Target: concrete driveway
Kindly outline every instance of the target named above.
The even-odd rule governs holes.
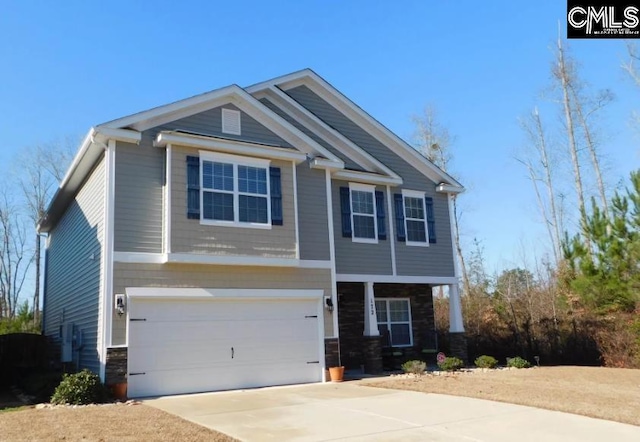
[[[640,442],[640,427],[547,410],[475,399],[425,393],[381,389],[350,383],[318,384],[166,397],[144,400],[145,404],[155,407],[244,441],[473,441],[600,441],[605,440]]]

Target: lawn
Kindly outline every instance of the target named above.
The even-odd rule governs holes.
[[[471,397],[523,405],[578,414],[640,426],[640,370],[588,367],[562,366],[564,367],[547,367],[513,370],[493,370],[484,372],[478,371],[449,374],[442,376],[426,374],[415,378],[400,376],[370,379],[362,382],[369,386]]]
[[[0,413],[0,441],[74,441],[78,440],[95,441],[141,441],[162,442],[166,441],[223,442],[235,441],[235,439],[184,420],[154,408],[143,405],[107,405],[76,408],[36,409],[32,408]]]

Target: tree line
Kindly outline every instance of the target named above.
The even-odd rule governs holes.
[[[548,253],[520,266],[491,275],[487,272],[481,240],[476,240],[466,249],[460,244],[460,229],[465,229],[458,212],[454,221],[454,240],[460,264],[463,309],[470,359],[485,354],[503,359],[516,355],[550,364],[601,364],[620,367],[640,367],[640,170],[633,172],[623,185],[611,193],[611,180],[603,166],[601,148],[606,139],[601,130],[607,107],[615,98],[610,90],[593,90],[581,77],[578,63],[562,40],[555,43],[550,71],[551,83],[541,104],[547,115],[537,107],[520,121],[527,147],[514,158],[528,174],[541,223],[545,226]],[[436,121],[434,108],[427,108],[424,115],[416,119],[416,148],[445,171],[449,170],[452,157],[451,134]],[[449,319],[447,294],[437,293],[434,300],[436,319],[441,346],[446,350]],[[640,54],[635,45],[627,45],[628,60],[621,66],[636,85],[640,86],[640,75],[637,70]]]

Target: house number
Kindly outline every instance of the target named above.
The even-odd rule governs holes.
[[[375,308],[373,299],[371,299],[370,302],[370,315],[374,315],[374,310]]]

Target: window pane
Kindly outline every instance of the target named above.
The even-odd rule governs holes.
[[[373,193],[369,192],[357,191],[351,191],[352,205],[352,209],[354,213],[365,214],[374,214]]]
[[[203,161],[203,179],[202,184],[203,188],[228,191],[233,191],[233,164],[205,161]]]
[[[386,322],[387,320],[386,301],[375,301],[376,310],[376,314],[378,323],[382,322]]]
[[[426,232],[425,225],[424,221],[418,221],[406,220],[407,232],[407,240],[417,242],[426,242]]]
[[[267,184],[266,169],[246,166],[238,166],[238,176],[239,192],[267,195]]]
[[[267,199],[263,197],[256,197],[241,195],[239,197],[239,222],[267,223],[268,218],[267,213]]]
[[[203,192],[203,218],[207,219],[215,220],[234,221],[233,195],[231,194],[212,192]]]
[[[359,238],[375,239],[375,229],[374,218],[371,216],[353,215],[353,231],[354,237]]]
[[[406,197],[404,198],[405,208],[405,214],[406,218],[420,219],[424,219],[424,213],[423,200],[420,198],[416,198]]]
[[[409,321],[409,311],[408,302],[404,300],[389,300],[390,318],[391,322]]]
[[[391,324],[391,341],[393,346],[407,345],[411,345],[410,334],[410,326],[407,324]]]

